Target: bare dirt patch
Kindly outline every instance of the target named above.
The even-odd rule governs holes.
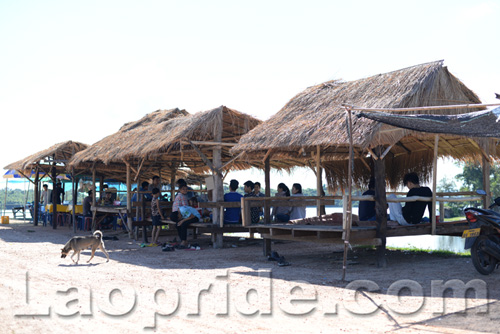
[[[499,273],[484,277],[475,271],[469,258],[434,254],[387,251],[388,268],[377,268],[375,253],[372,249],[355,248],[349,254],[346,282],[341,281],[343,255],[338,246],[295,242],[275,243],[272,248],[292,264],[282,268],[262,255],[262,241],[227,237],[224,249],[212,249],[208,235],[192,241],[201,244],[201,251],[179,250],[163,253],[160,247],[140,248],[140,241],[131,240],[123,233],[104,231],[105,236],[117,236],[119,240],[105,240],[111,260],[108,264],[104,255],[99,250],[90,264],[86,263],[91,251],[83,251],[79,266],[60,256],[60,250],[73,234],[69,228],[35,227],[28,223],[15,223],[0,226],[0,259],[3,270],[0,295],[0,333],[58,333],[79,332],[134,333],[151,331],[163,333],[268,333],[322,333],[345,332],[370,333],[451,333],[498,332],[500,304]],[[467,298],[461,298],[459,291],[460,282],[475,287],[478,294],[471,290],[464,292]],[[171,240],[174,236],[162,236],[161,242]],[[445,290],[443,283],[456,288]]]

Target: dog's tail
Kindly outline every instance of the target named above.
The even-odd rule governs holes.
[[[93,234],[94,236],[99,235],[99,239],[103,240],[102,239],[103,235],[101,231],[100,230],[96,230]]]

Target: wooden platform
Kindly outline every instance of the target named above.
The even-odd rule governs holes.
[[[248,228],[243,226],[239,224],[227,224],[222,227],[221,228],[218,224],[198,222],[199,223],[191,223],[188,228],[193,230],[193,235],[195,239],[197,234],[206,233],[228,233],[249,232]],[[140,221],[133,221],[132,224],[133,227],[143,227],[143,242],[147,243],[146,227],[152,226],[152,218],[147,218]],[[161,220],[162,225],[167,225],[171,226],[175,228],[176,223],[169,219]],[[135,233],[135,239],[137,239],[137,233]]]
[[[278,240],[301,241],[324,243],[344,244],[344,231],[342,226],[314,225],[301,225],[289,224],[273,225],[275,224],[263,225],[255,225],[247,226],[250,232],[259,233],[266,240],[264,250],[264,256],[270,252],[270,239]],[[357,245],[380,245],[380,241],[376,236],[376,225],[372,226],[353,226],[351,229],[350,240],[350,244]],[[432,231],[431,223],[426,223],[409,226],[387,226],[387,237],[422,235],[430,235]],[[469,227],[467,221],[456,221],[452,222],[438,223],[436,227],[436,235],[461,236],[462,232]]]

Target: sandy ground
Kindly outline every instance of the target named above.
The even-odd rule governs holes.
[[[0,258],[2,269],[0,299],[0,333],[134,333],[147,332],[170,333],[389,333],[498,333],[500,328],[499,273],[484,277],[475,271],[468,257],[419,254],[391,251],[387,252],[388,268],[376,268],[375,253],[372,249],[356,248],[349,254],[346,282],[342,281],[342,251],[331,245],[290,242],[275,243],[272,248],[291,262],[290,266],[280,267],[262,255],[262,241],[227,237],[224,249],[212,249],[208,235],[194,241],[201,245],[201,251],[180,250],[162,253],[161,247],[140,248],[140,242],[129,239],[127,234],[104,231],[106,236],[116,235],[120,240],[105,240],[111,259],[108,263],[100,250],[90,264],[86,263],[91,251],[83,251],[79,265],[60,257],[60,249],[72,235],[72,230],[62,226],[56,230],[19,222],[0,226]],[[171,240],[174,236],[161,236],[161,242]]]

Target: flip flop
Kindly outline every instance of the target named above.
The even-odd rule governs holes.
[[[268,261],[278,261],[280,260],[280,256],[279,255],[276,251],[272,251],[270,255],[268,255]]]
[[[290,266],[291,264],[285,260],[285,259],[283,256],[279,258],[278,262],[278,266],[282,267],[283,266]]]

